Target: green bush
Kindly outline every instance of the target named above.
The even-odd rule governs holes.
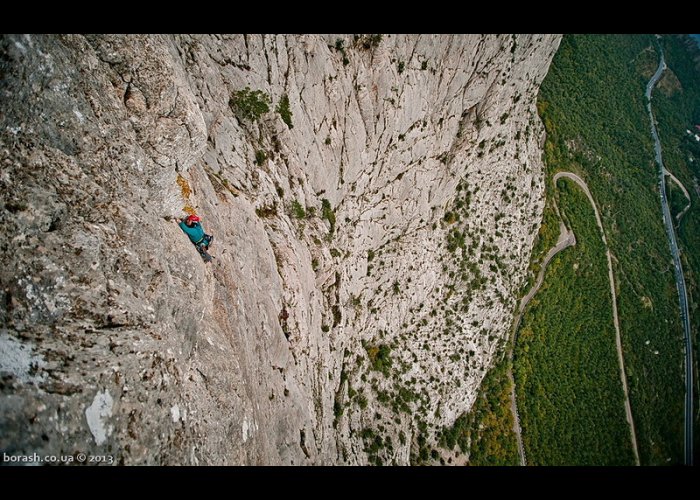
[[[332,208],[329,200],[324,198],[322,201],[322,218],[328,221],[330,225],[330,234],[333,234],[335,230],[336,220],[335,214]]]
[[[255,154],[255,162],[258,166],[262,166],[267,158],[267,154],[262,150],[257,150]]]
[[[444,216],[443,218],[444,222],[448,224],[452,224],[456,222],[458,219],[458,215],[455,213],[451,211],[447,211]]]
[[[343,415],[343,411],[342,404],[339,400],[336,399],[334,403],[334,415],[336,419],[337,419]]]
[[[387,344],[365,344],[365,348],[370,362],[371,369],[383,373],[387,378],[390,374],[390,370],[392,365],[391,352],[391,347]],[[381,396],[380,400],[384,400],[384,402],[389,402],[389,398],[388,395],[379,395]]]
[[[363,49],[368,50],[377,47],[380,43],[383,37],[383,34],[372,34],[368,35],[364,35],[360,36],[355,34],[355,44]]]
[[[298,219],[302,219],[305,218],[306,214],[304,207],[296,200],[293,200],[291,204],[292,216]]]
[[[368,405],[368,401],[365,395],[360,395],[356,400],[358,404],[358,406],[362,409],[366,409]]]
[[[256,208],[256,213],[259,217],[264,218],[269,218],[277,216],[277,207],[275,203],[271,206],[265,206]]]
[[[234,93],[229,101],[229,105],[236,115],[243,119],[255,120],[261,119],[262,115],[268,112],[271,101],[270,96],[260,90],[252,91],[248,86],[245,89],[234,92]]]
[[[343,60],[342,58],[343,65],[348,65],[350,61],[349,60],[347,56],[347,54],[345,50],[344,40],[340,39],[337,39],[335,43],[335,50],[341,53]]]
[[[287,125],[290,129],[293,128],[292,119],[292,113],[290,109],[290,104],[288,95],[284,94],[281,98],[276,110],[280,115],[282,119]]]

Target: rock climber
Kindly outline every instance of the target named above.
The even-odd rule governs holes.
[[[289,340],[290,334],[289,328],[287,322],[289,318],[289,314],[286,308],[287,307],[283,307],[279,314],[278,318],[283,332],[287,340]]]
[[[207,252],[213,240],[213,236],[206,234],[201,223],[201,218],[194,214],[192,214],[184,219],[178,219],[180,228],[186,233],[191,241],[205,260],[207,262],[211,260],[211,257]]]

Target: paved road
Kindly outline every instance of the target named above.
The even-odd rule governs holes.
[[[528,293],[521,301],[519,308],[519,316],[523,313],[526,306],[533,297],[538,291],[542,284],[546,268],[553,257],[561,251],[570,246],[575,245],[576,241],[573,231],[569,231],[564,224],[560,221],[560,235],[555,246],[550,249],[543,262],[535,284]],[[520,317],[516,322],[516,328],[519,324]]]
[[[629,394],[624,363],[624,359],[622,347],[614,278],[611,253],[608,246],[600,215],[596,204],[585,181],[575,174],[567,172],[558,172],[554,177],[554,182],[561,178],[568,178],[578,184],[587,196],[593,208],[597,224],[601,233],[602,240],[605,245],[609,276],[610,288],[611,293],[613,318],[616,336],[616,348],[618,356],[620,375],[624,393],[624,403],[627,421],[630,428],[631,441],[636,465],[640,464],[635,427],[629,398]]]
[[[651,92],[659,80],[663,72],[667,68],[662,49],[659,45],[661,56],[657,70],[648,83],[646,90],[647,106],[650,119],[652,136],[654,140],[655,158],[659,168],[659,184],[664,224],[665,226],[673,258],[676,283],[679,296],[681,323],[683,324],[685,341],[685,379],[686,383],[684,448],[686,465],[693,465],[693,398],[692,341],[686,287],[679,251],[668,203],[664,177],[666,171],[663,162],[661,146],[651,105]]]
[[[541,287],[548,264],[554,256],[566,248],[576,244],[576,240],[573,231],[569,231],[564,224],[560,221],[560,234],[557,243],[550,249],[542,263],[538,276],[535,283],[528,293],[521,301],[517,316],[514,322],[513,333],[512,337],[513,341],[509,355],[511,363],[511,368],[508,372],[508,376],[511,386],[511,410],[514,417],[514,424],[513,428],[516,438],[521,466],[527,465],[524,446],[522,440],[522,435],[515,391],[515,383],[512,371],[513,359],[513,353],[517,332],[525,309],[527,305]],[[556,205],[554,209],[558,212]]]
[[[678,178],[677,178],[668,170],[664,169],[665,175],[669,176],[681,190],[684,194],[688,201],[688,203],[684,209],[680,213],[676,215],[676,219],[679,224],[682,217],[691,207],[691,198],[688,191]]]

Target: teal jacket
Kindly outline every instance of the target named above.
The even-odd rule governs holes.
[[[190,227],[183,221],[179,223],[180,228],[187,234],[192,243],[196,244],[200,242],[204,238],[205,234],[204,230],[200,223],[196,222]]]

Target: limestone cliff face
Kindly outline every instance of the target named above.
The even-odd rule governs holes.
[[[435,433],[471,407],[479,384],[505,338],[543,208],[542,129],[535,111],[536,94],[559,42],[558,35],[438,36],[248,36],[4,36],[0,46],[0,209],[2,213],[0,344],[0,449],[8,453],[111,454],[124,464],[320,464],[409,463],[419,437],[433,443]],[[213,265],[206,265],[173,220],[186,207],[197,209],[208,232],[215,234]],[[242,117],[233,95],[246,87],[269,94],[272,105],[258,120]],[[276,109],[286,95],[289,101],[291,128]],[[383,446],[370,448],[379,435]]]

